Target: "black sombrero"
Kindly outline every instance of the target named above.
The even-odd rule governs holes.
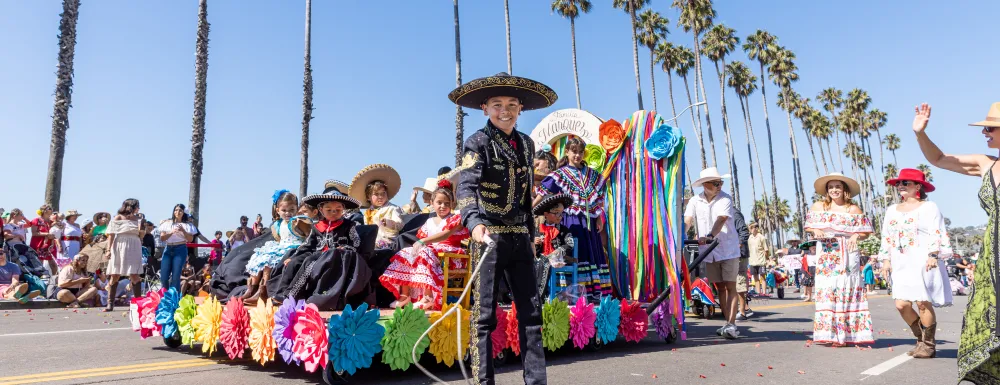
[[[551,88],[539,82],[525,78],[511,75],[502,72],[497,75],[475,79],[464,84],[449,93],[448,98],[454,103],[467,108],[479,109],[489,97],[504,96],[517,97],[521,102],[523,110],[530,110],[548,107],[555,103],[557,95]]]
[[[319,205],[326,202],[335,201],[341,202],[345,207],[346,210],[351,210],[360,207],[360,203],[355,199],[339,191],[336,186],[328,186],[322,194],[315,194],[307,196],[303,199],[303,202],[319,209]]]
[[[573,198],[567,194],[562,193],[558,194],[549,195],[542,199],[533,209],[533,215],[542,215],[550,210],[558,204],[562,204],[565,208],[569,206],[573,203]]]

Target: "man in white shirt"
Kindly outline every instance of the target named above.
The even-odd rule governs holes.
[[[693,187],[702,187],[703,193],[691,198],[685,210],[685,223],[686,229],[696,226],[698,238],[702,251],[714,240],[718,240],[719,244],[705,259],[708,282],[716,286],[720,305],[727,322],[717,333],[728,339],[735,339],[740,335],[735,325],[738,298],[736,286],[740,253],[740,244],[734,221],[732,197],[728,194],[722,191],[723,179],[731,177],[727,174],[721,176],[716,167],[701,170],[700,178],[693,183]]]
[[[767,237],[761,233],[757,223],[752,223],[749,225],[751,233],[748,243],[749,252],[750,256],[749,261],[752,279],[757,293],[762,294],[765,288],[766,264],[769,254]]]

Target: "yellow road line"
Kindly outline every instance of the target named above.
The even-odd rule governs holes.
[[[120,366],[100,368],[54,372],[26,375],[6,377],[0,377],[0,385],[8,385],[34,383],[103,376],[174,369],[204,366],[218,364],[219,360],[199,358],[197,359],[167,361],[163,362]]]

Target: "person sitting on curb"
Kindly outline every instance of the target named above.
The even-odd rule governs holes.
[[[87,274],[86,269],[89,257],[85,254],[77,254],[72,263],[62,268],[59,273],[58,280],[58,286],[59,290],[56,297],[59,301],[68,305],[73,308],[82,307],[86,307],[93,304],[93,300],[97,297],[97,288],[91,283],[91,279]]]
[[[0,246],[0,298],[4,299],[15,300],[22,304],[25,304],[32,299],[41,294],[40,290],[28,291],[30,285],[20,282],[21,270],[15,263],[9,263],[4,249]]]

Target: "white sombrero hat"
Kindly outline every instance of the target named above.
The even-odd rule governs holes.
[[[846,184],[848,188],[849,192],[852,196],[858,195],[860,191],[860,186],[858,182],[840,173],[835,172],[819,178],[814,182],[814,186],[816,193],[826,196],[827,192],[827,183],[830,181],[837,180]]]
[[[388,200],[391,200],[399,192],[401,185],[401,180],[400,176],[396,170],[387,164],[373,164],[364,168],[355,176],[350,185],[348,195],[363,205],[361,207],[368,207],[368,198],[365,193],[368,184],[377,181],[382,181],[386,186]]]
[[[427,178],[423,186],[421,187],[414,187],[414,190],[421,191],[429,194],[438,188],[438,178]]]
[[[702,186],[706,182],[715,180],[728,179],[732,176],[730,174],[726,174],[720,175],[718,169],[715,167],[710,167],[700,172],[700,177],[693,182],[693,187],[698,187]]]

